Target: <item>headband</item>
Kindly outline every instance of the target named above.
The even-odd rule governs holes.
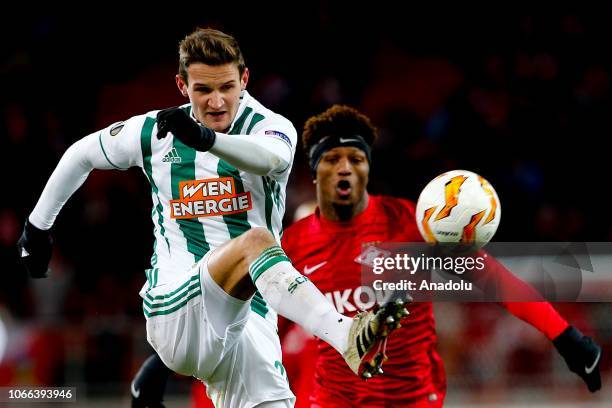
[[[310,148],[309,155],[309,162],[313,178],[316,178],[316,169],[320,161],[322,154],[329,150],[338,147],[354,147],[363,151],[366,155],[369,163],[371,163],[371,149],[362,136],[358,135],[353,135],[349,136],[325,136]]]

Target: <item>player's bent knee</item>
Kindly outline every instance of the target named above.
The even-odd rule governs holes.
[[[240,237],[242,241],[245,250],[250,252],[251,251],[260,252],[265,249],[271,246],[276,244],[275,238],[270,231],[265,228],[261,227],[257,227],[251,229],[246,232]]]
[[[259,227],[250,229],[238,237],[227,243],[218,249],[213,253],[208,261],[208,269],[210,274],[213,279],[224,291],[232,296],[242,300],[248,299],[254,293],[255,289],[249,273],[249,265],[257,259],[265,249],[278,245],[273,235],[266,228]]]
[[[208,265],[208,270],[213,281],[224,291],[231,296],[241,300],[246,300],[254,293],[255,287],[248,272],[248,267],[245,259],[231,259],[220,257],[212,259]]]

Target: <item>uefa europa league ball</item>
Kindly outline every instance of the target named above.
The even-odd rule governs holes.
[[[454,170],[442,174],[435,178],[424,188],[419,197],[416,209],[418,229],[427,243],[459,244],[473,248],[482,247],[492,239],[499,225],[501,214],[501,209],[499,199],[495,190],[487,180],[475,173],[464,170]]]

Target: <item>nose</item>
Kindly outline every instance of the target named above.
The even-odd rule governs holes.
[[[352,165],[349,159],[347,158],[343,158],[339,160],[337,169],[338,175],[344,176],[348,176],[352,174]]]
[[[215,91],[213,91],[208,101],[208,105],[213,109],[217,110],[221,108],[222,107],[224,103],[222,95],[219,92]]]

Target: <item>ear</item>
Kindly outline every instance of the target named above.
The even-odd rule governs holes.
[[[188,91],[188,86],[184,79],[179,75],[177,74],[175,77],[176,84],[179,90],[184,97],[188,97],[189,96]]]
[[[245,67],[245,69],[242,75],[241,80],[241,90],[247,89],[246,88],[249,77],[249,69]]]

